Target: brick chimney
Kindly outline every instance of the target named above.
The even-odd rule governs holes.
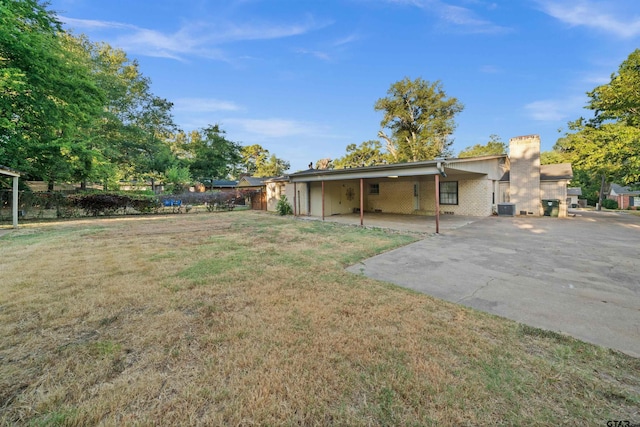
[[[516,214],[523,215],[533,215],[540,216],[542,213],[541,202],[540,179],[540,139],[539,135],[529,135],[511,138],[509,142],[510,154],[510,201],[515,204],[515,208]]]

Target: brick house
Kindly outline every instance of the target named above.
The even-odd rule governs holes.
[[[425,215],[448,214],[474,216],[489,216],[497,212],[497,204],[502,203],[514,204],[515,214],[541,216],[543,212],[542,199],[559,199],[559,216],[567,216],[567,185],[572,176],[571,164],[540,166],[540,139],[537,134],[510,139],[510,156],[504,154],[460,159],[456,158],[355,168],[325,170],[311,169],[291,174],[285,190],[288,200],[293,204],[294,214],[323,217],[332,215],[356,213],[377,212],[400,214]]]
[[[629,209],[627,208],[637,209],[637,206],[640,206],[640,191],[635,191],[631,190],[628,186],[623,186],[616,184],[612,183],[609,190],[608,194],[605,196],[609,199],[614,200],[618,203],[618,209]]]

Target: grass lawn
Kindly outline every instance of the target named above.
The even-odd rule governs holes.
[[[640,421],[640,359],[462,307],[344,271],[344,267],[369,256],[413,241],[416,237],[248,212],[230,212],[85,220],[27,225],[0,238],[0,425],[354,425],[606,425],[607,419]]]

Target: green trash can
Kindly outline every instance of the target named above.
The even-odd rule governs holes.
[[[544,216],[557,217],[559,216],[559,206],[560,200],[556,199],[543,199],[542,202],[544,212]]]

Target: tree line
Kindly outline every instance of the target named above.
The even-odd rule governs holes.
[[[173,104],[168,100],[157,96],[152,92],[150,79],[142,74],[138,62],[129,58],[126,53],[103,42],[93,42],[83,35],[77,36],[63,30],[55,14],[47,9],[46,3],[35,0],[2,0],[0,6],[0,164],[20,171],[29,179],[46,181],[51,190],[55,182],[103,183],[106,188],[117,188],[120,180],[138,180],[179,185],[189,182],[228,178],[243,173],[265,176],[281,175],[290,165],[259,145],[245,147],[229,139],[218,124],[187,132],[177,128],[172,115]]]
[[[121,179],[180,185],[190,182],[237,177],[243,173],[258,176],[278,176],[288,170],[291,165],[257,144],[244,146],[227,138],[226,132],[216,124],[188,132],[178,129],[173,119],[171,102],[152,93],[150,79],[143,75],[137,61],[129,58],[126,53],[103,42],[93,42],[83,35],[77,36],[64,31],[55,15],[40,0],[2,0],[0,7],[0,164],[23,172],[27,178],[46,181],[51,189],[54,182],[102,182],[106,188],[115,188]],[[543,163],[572,162],[575,174],[573,184],[601,194],[604,180],[632,184],[640,180],[640,50],[635,50],[622,64],[609,82],[590,91],[586,108],[593,111],[593,117],[578,119],[568,124],[568,130],[556,143],[552,151],[542,154]],[[315,165],[321,168],[342,168],[417,161],[453,156],[451,136],[456,128],[455,117],[465,108],[459,100],[446,94],[441,82],[406,78],[390,85],[387,96],[375,101],[374,109],[382,113],[378,138],[348,145],[344,156],[333,160],[323,159]],[[506,153],[508,146],[496,135],[491,135],[487,143],[467,147],[457,155],[463,157]]]

